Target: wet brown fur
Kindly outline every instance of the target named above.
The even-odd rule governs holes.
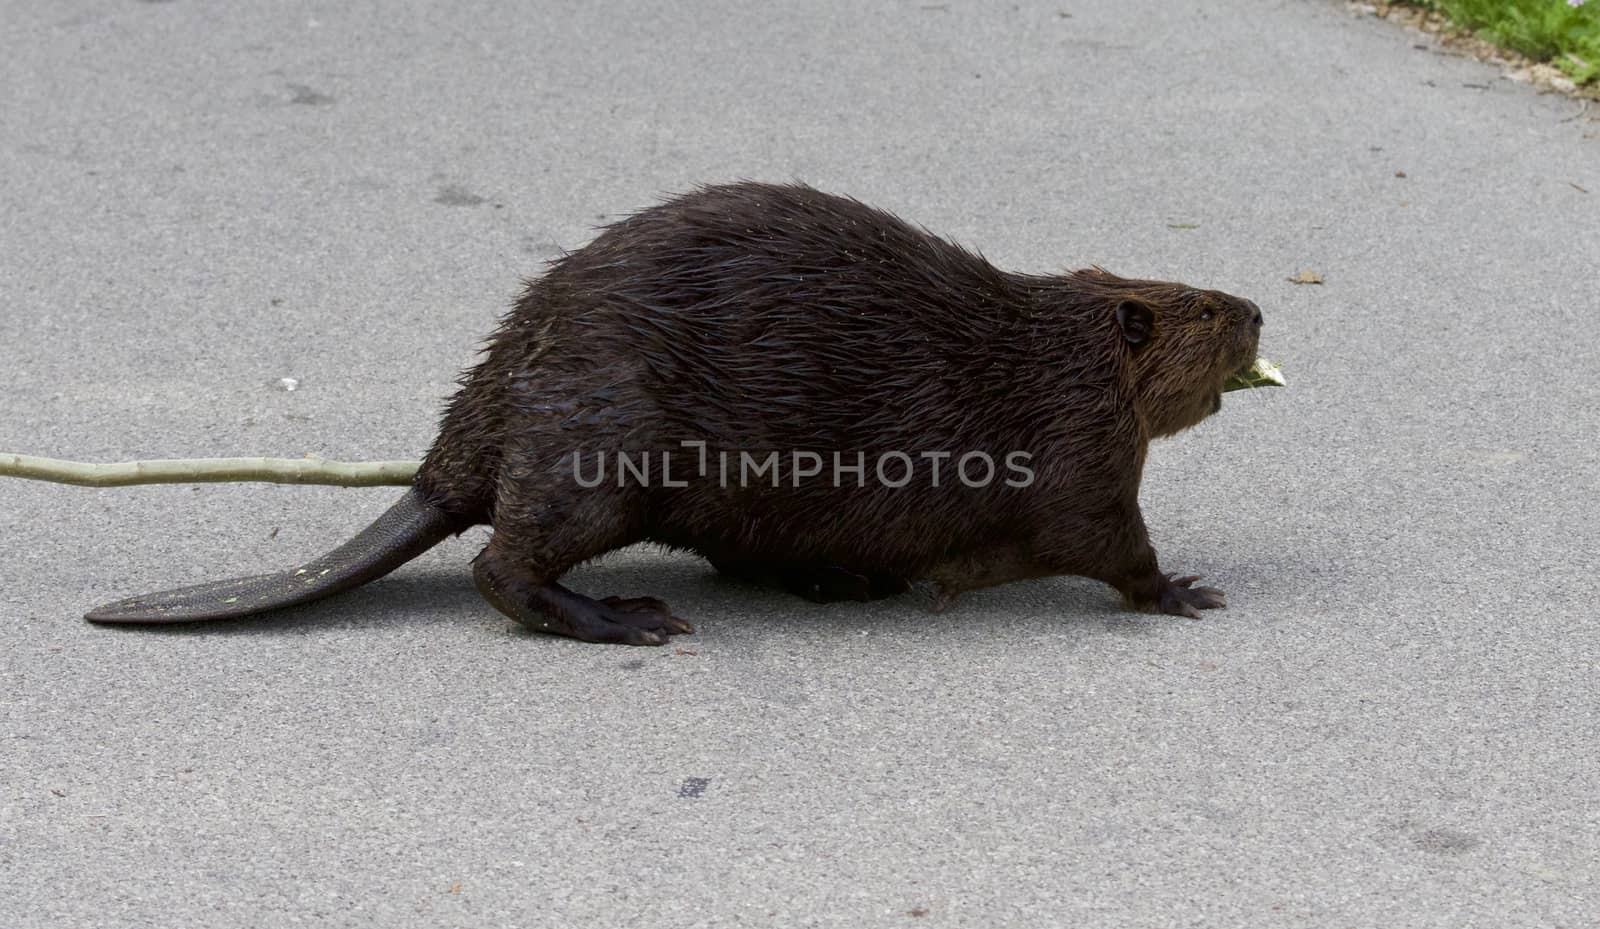
[[[478,586],[497,607],[530,626],[593,640],[658,644],[689,626],[651,599],[594,601],[556,583],[566,570],[599,554],[644,540],[698,552],[727,573],[781,584],[815,599],[858,599],[898,592],[919,578],[937,582],[943,605],[961,591],[1027,577],[1074,573],[1108,582],[1137,606],[1186,614],[1222,603],[1221,593],[1160,573],[1136,501],[1148,441],[1190,427],[1217,409],[1224,379],[1253,360],[1261,316],[1250,301],[1174,283],[1124,279],[1097,268],[1055,276],[1017,275],[877,209],[805,187],[745,183],[703,189],[628,216],[531,282],[453,398],[415,486],[458,524],[493,523],[493,538],[474,564]],[[895,451],[1031,453],[1032,486],[969,488],[949,479],[936,489],[921,458],[910,487],[880,487],[871,471],[877,453]],[[820,452],[830,469],[798,486],[718,487],[714,453],[719,450]],[[589,490],[576,485],[573,454],[671,451],[682,488],[610,480]],[[868,480],[835,488],[830,478],[832,452],[866,452]],[[683,442],[704,442],[713,458],[711,479],[694,480],[677,466],[695,459]]]

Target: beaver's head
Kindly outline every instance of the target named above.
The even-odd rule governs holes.
[[[1151,437],[1169,435],[1194,425],[1220,408],[1224,382],[1254,363],[1263,316],[1252,301],[1213,290],[1201,290],[1177,283],[1116,279],[1105,295],[1119,329],[1134,382],[1139,412]]]

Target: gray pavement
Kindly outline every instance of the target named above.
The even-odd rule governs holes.
[[[1227,588],[1232,607],[1198,622],[1122,613],[1108,589],[1070,578],[1000,587],[933,616],[916,599],[827,609],[723,584],[697,559],[630,549],[573,576],[578,590],[664,596],[701,631],[665,650],[592,646],[517,632],[473,593],[466,564],[487,533],[475,530],[358,594],[272,619],[154,633],[89,627],[83,609],[125,593],[290,564],[340,541],[388,505],[391,491],[214,485],[94,490],[13,481],[0,484],[0,924],[7,927],[514,926],[1102,926],[1575,927],[1600,925],[1600,828],[1595,599],[1600,123],[1577,103],[1504,80],[1493,67],[1413,47],[1427,40],[1329,2],[603,4],[63,2],[0,4],[0,449],[89,459],[236,454],[415,457],[427,446],[442,398],[524,276],[606,218],[703,181],[797,178],[889,207],[1019,270],[1101,265],[1229,289],[1266,308],[1265,352],[1285,362],[1290,390],[1231,396],[1221,416],[1153,450],[1143,498],[1163,561]],[[1302,268],[1325,275],[1321,287],[1287,283]]]

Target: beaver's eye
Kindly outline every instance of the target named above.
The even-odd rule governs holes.
[[[1206,308],[1201,311],[1200,315],[1200,319],[1204,321],[1212,320],[1214,314],[1212,309]]]

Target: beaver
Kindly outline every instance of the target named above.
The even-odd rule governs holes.
[[[892,596],[928,579],[941,609],[964,591],[1026,578],[1073,574],[1107,582],[1135,608],[1191,617],[1226,604],[1222,591],[1161,571],[1141,516],[1138,493],[1149,441],[1190,427],[1220,409],[1224,381],[1254,361],[1263,316],[1250,300],[1176,283],[1122,278],[1096,266],[1053,276],[1005,272],[976,253],[858,201],[803,186],[745,182],[699,188],[606,225],[588,245],[556,259],[526,287],[446,406],[439,433],[405,495],[368,528],[334,551],[293,569],[129,598],[94,609],[85,618],[100,623],[172,622],[237,617],[321,599],[379,577],[444,539],[475,525],[492,525],[491,540],[472,562],[475,585],[493,606],[529,628],[595,642],[659,645],[693,627],[653,597],[591,599],[558,583],[568,569],[611,550],[645,541],[700,554],[722,573],[826,602]]]

